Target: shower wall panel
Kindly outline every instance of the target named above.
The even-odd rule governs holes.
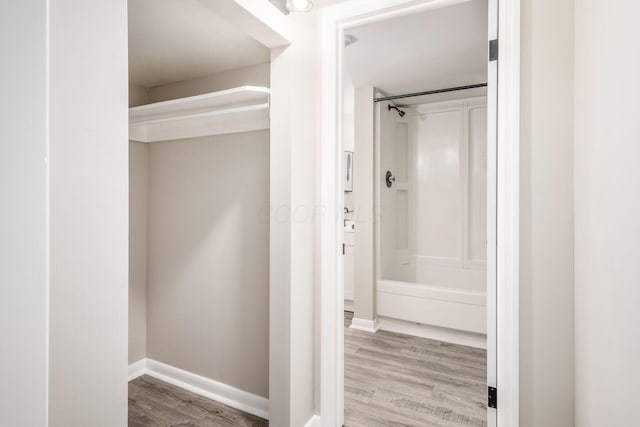
[[[396,180],[389,189],[384,182],[380,191],[381,232],[380,236],[381,278],[485,292],[486,226],[486,103],[483,98],[451,102],[421,105],[415,108],[404,118],[391,117],[393,123],[381,123],[380,155],[381,179],[388,169]]]
[[[487,146],[486,141],[487,123],[486,98],[482,97],[414,106],[405,109],[407,114],[402,117],[385,105],[380,106],[378,149],[379,163],[378,202],[379,270],[377,296],[378,315],[483,334],[485,328],[486,290]],[[388,170],[393,178],[390,186],[385,182]]]

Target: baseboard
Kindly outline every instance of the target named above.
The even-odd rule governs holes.
[[[320,417],[317,415],[313,415],[305,425],[304,427],[320,427],[321,425],[320,421]]]
[[[151,359],[145,359],[129,366],[129,372],[130,380],[141,375],[148,375],[175,386],[207,398],[259,417],[269,420],[269,401],[265,398],[216,381]],[[132,372],[137,375],[132,378]],[[143,369],[139,369],[142,362]]]
[[[477,348],[486,349],[486,335],[435,326],[416,323],[384,317],[378,317],[379,329],[391,332],[414,336]]]
[[[146,359],[142,359],[128,366],[128,381],[131,381],[145,374],[146,366]]]
[[[353,329],[367,332],[374,333],[379,329],[379,325],[377,320],[371,320],[356,318],[354,317],[350,326]]]

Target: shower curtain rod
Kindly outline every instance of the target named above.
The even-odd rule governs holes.
[[[374,98],[374,102],[379,102],[392,100],[412,97],[442,93],[463,90],[483,87],[487,87],[487,83],[478,83],[480,84],[475,84],[456,87],[447,88],[408,94],[396,95],[389,96],[377,98]]]

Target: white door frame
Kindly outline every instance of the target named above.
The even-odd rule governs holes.
[[[338,427],[343,424],[344,406],[343,295],[344,281],[342,251],[343,230],[341,216],[343,203],[342,174],[342,123],[341,80],[343,48],[342,35],[346,28],[440,7],[461,3],[468,0],[351,0],[322,9],[320,18],[322,67],[321,178],[321,203],[327,215],[323,217],[320,228],[321,378],[321,426],[326,427]],[[497,138],[496,237],[496,339],[497,371],[495,375],[498,393],[497,425],[501,427],[519,426],[519,198],[520,22],[520,0],[498,0],[497,26],[499,39],[498,84]]]

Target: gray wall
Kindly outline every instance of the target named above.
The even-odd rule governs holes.
[[[248,85],[266,87],[270,87],[270,63],[265,63],[219,73],[209,76],[153,87],[148,89],[147,94],[150,102],[157,102],[227,89],[240,86]]]
[[[640,338],[640,264],[638,257],[640,250],[640,133],[638,129],[640,85],[640,57],[638,20],[640,5],[637,1],[584,0],[576,3],[575,20],[575,258],[576,425],[583,427],[609,426],[618,427],[638,425]]]
[[[133,107],[143,105],[149,103],[149,90],[145,87],[133,84],[129,84],[129,107]]]
[[[52,0],[50,4],[50,113],[50,364],[49,391],[50,427],[110,427],[126,425],[127,415],[128,232],[128,163],[127,5],[125,0],[100,0],[89,2],[77,0]]]
[[[146,316],[147,294],[147,210],[148,146],[143,143],[129,141],[129,202],[130,206],[129,219],[130,226],[129,231],[129,354],[128,359],[130,365],[146,357],[146,339],[147,321]]]
[[[138,142],[129,141],[129,221],[130,225],[129,232],[129,342],[128,363],[132,364],[146,357],[146,339],[147,271],[147,235],[148,149],[146,144]],[[149,103],[148,89],[137,85],[129,84],[129,106],[133,107]]]
[[[522,4],[521,101],[521,169],[520,336],[520,427],[572,426],[573,422],[573,184],[572,168],[573,164],[573,2],[569,0],[524,0]]]
[[[44,426],[46,421],[47,384],[47,189],[47,79],[46,57],[47,47],[47,2],[43,0],[25,0],[17,2],[0,2],[0,49],[3,53],[0,113],[0,389],[0,425],[20,427]]]
[[[153,143],[148,146],[148,211],[147,354],[149,358],[189,371],[264,397],[268,397],[269,302],[269,131],[260,131],[185,140]]]

